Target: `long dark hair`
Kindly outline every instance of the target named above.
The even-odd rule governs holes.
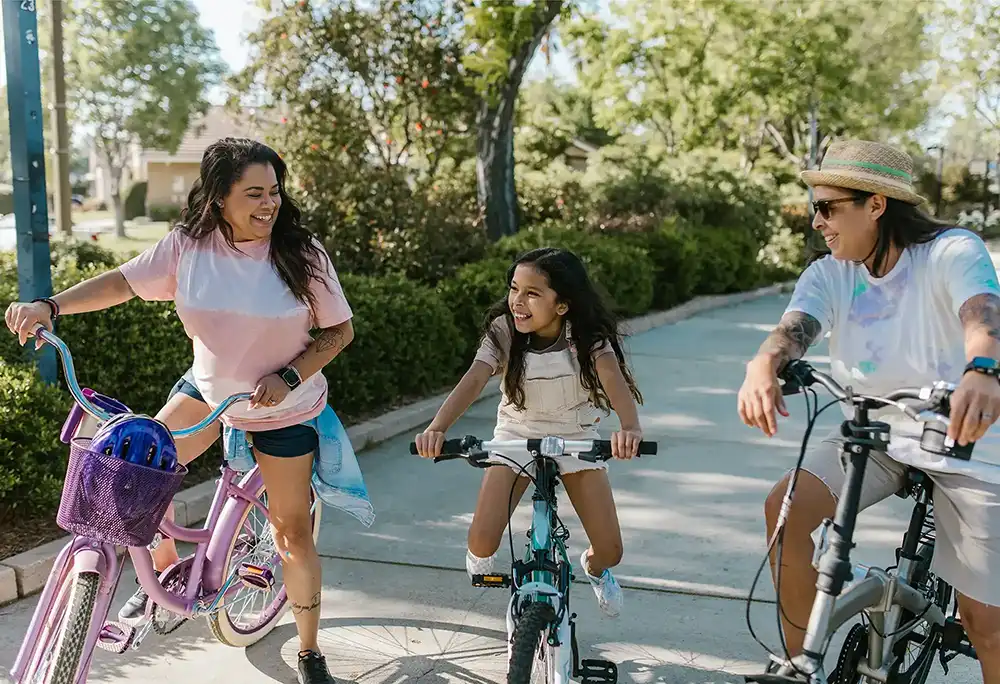
[[[892,198],[886,197],[886,208],[877,221],[877,237],[876,242],[868,256],[856,263],[860,264],[873,257],[872,273],[878,277],[882,276],[881,270],[893,245],[902,250],[913,244],[921,244],[929,242],[945,231],[956,226],[952,224],[932,217],[915,205]],[[824,246],[816,246],[815,241],[811,246],[811,253],[808,264],[830,253]],[[856,205],[866,201],[873,193],[848,189],[853,195]]]
[[[226,137],[208,146],[203,156],[200,168],[200,175],[190,191],[177,228],[193,239],[202,239],[218,229],[229,246],[237,250],[232,227],[224,218],[220,203],[229,193],[248,167],[255,164],[270,164],[275,170],[281,203],[270,237],[270,260],[274,268],[298,301],[315,308],[315,301],[309,286],[312,279],[322,279],[322,273],[327,270],[323,253],[314,241],[313,235],[301,225],[301,210],[286,192],[285,183],[288,168],[280,156],[268,146],[253,139]]]
[[[521,254],[508,268],[506,280],[509,289],[518,264],[530,264],[546,276],[550,287],[556,292],[559,300],[568,306],[566,317],[571,326],[572,341],[576,348],[582,386],[589,392],[592,403],[606,412],[610,410],[610,402],[597,374],[591,352],[605,341],[612,346],[627,384],[633,396],[641,404],[642,398],[622,353],[617,319],[591,281],[581,260],[572,252],[560,248],[542,247]],[[524,390],[525,356],[529,348],[530,334],[518,332],[514,326],[513,316],[506,296],[491,307],[485,318],[485,332],[496,349],[502,348],[492,322],[502,317],[510,333],[511,345],[503,380],[505,395],[518,410],[524,410]]]

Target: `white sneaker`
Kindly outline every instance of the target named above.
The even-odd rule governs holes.
[[[598,600],[599,608],[606,617],[615,618],[619,616],[623,602],[623,594],[621,588],[610,569],[606,569],[600,578],[593,577],[587,570],[587,553],[585,549],[580,559],[581,566],[591,585]]]
[[[466,564],[467,572],[471,581],[475,575],[484,575],[492,572],[495,564],[496,553],[487,558],[480,558],[474,555],[471,551],[467,549]]]

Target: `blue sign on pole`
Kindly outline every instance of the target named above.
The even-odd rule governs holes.
[[[17,239],[17,254],[19,281],[19,299],[26,301],[52,295],[45,168],[36,0],[2,0],[3,26],[7,74],[14,209]],[[57,378],[55,351],[47,344],[35,354],[43,380],[53,384]],[[28,347],[34,349],[34,340],[30,340]]]

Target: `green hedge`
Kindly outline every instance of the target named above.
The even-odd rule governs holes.
[[[630,316],[676,305],[695,295],[729,292],[758,286],[768,276],[784,275],[758,264],[759,240],[749,229],[700,225],[686,219],[674,218],[630,232],[598,228],[583,230],[542,223],[490,246],[487,258],[462,265],[453,275],[429,286],[398,275],[368,276],[342,273],[343,286],[354,311],[355,343],[324,371],[330,382],[330,402],[348,423],[404,401],[444,389],[460,377],[479,342],[484,313],[506,290],[505,274],[513,258],[522,251],[542,245],[564,246],[578,253],[620,314]],[[133,301],[104,312],[63,318],[56,329],[73,351],[81,383],[125,401],[133,410],[153,413],[162,405],[170,388],[191,362],[191,344],[171,304]],[[49,516],[58,500],[67,448],[56,441],[71,402],[64,388],[42,386],[27,363],[29,359],[12,335],[0,335],[0,522],[29,511]],[[123,258],[89,243],[57,242],[52,245],[53,281],[57,291],[118,264]],[[4,306],[17,295],[17,273],[13,255],[0,255],[0,295]],[[217,455],[205,455],[196,467],[209,470],[217,466]]]

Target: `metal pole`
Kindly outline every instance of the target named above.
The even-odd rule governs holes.
[[[13,173],[13,193],[17,243],[17,254],[20,300],[25,301],[52,295],[45,173],[44,144],[37,29],[36,0],[2,0],[3,20],[10,122],[11,164]],[[57,380],[55,351],[49,344],[34,354],[42,377],[46,382],[53,383]],[[29,350],[34,348],[34,339],[28,343]]]
[[[63,0],[51,0],[51,27],[53,64],[54,124],[56,180],[55,197],[56,221],[59,230],[67,236],[72,235],[71,194],[69,175],[69,149],[70,143],[67,123],[63,36]]]

